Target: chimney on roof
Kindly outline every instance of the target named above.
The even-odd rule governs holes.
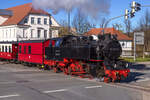
[[[12,16],[13,14],[14,13],[10,10],[0,9],[0,15],[8,16]]]

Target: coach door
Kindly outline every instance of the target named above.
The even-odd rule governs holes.
[[[18,59],[18,44],[12,44],[12,49],[13,59]]]

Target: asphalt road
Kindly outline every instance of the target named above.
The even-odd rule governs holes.
[[[130,78],[126,81],[130,83],[129,84],[140,86],[145,88],[149,88],[150,91],[150,64],[133,64],[135,65],[131,66],[131,73]]]
[[[87,80],[69,76],[60,73],[58,74],[54,73],[51,71],[42,71],[36,68],[31,68],[17,64],[2,64],[1,62],[0,67],[0,100],[143,100],[143,96],[140,92],[133,89],[118,87],[111,85],[103,83],[92,81]]]

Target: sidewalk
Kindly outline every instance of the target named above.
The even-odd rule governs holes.
[[[150,61],[146,61],[148,62],[136,62],[133,64],[141,64],[146,65],[150,65]]]

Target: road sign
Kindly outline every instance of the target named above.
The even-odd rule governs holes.
[[[134,62],[136,59],[136,44],[139,45],[144,45],[144,32],[135,32],[134,35]],[[144,52],[144,47],[143,50]]]
[[[135,43],[138,45],[144,45],[144,32],[135,32],[134,35]]]

